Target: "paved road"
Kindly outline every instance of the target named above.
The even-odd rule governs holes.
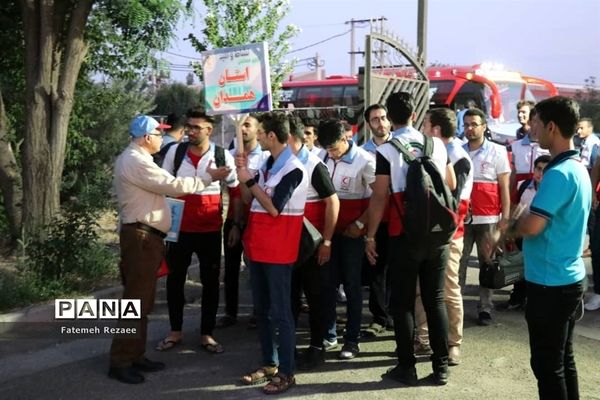
[[[124,385],[107,378],[109,339],[58,340],[54,338],[29,340],[0,337],[0,399],[207,399],[260,399],[264,397],[258,387],[246,387],[238,384],[239,377],[258,365],[259,350],[255,331],[247,329],[245,321],[251,309],[247,272],[242,272],[242,320],[238,325],[215,332],[216,336],[225,347],[225,353],[218,355],[206,354],[199,347],[200,284],[188,282],[188,304],[185,312],[184,343],[168,352],[148,351],[148,357],[167,362],[167,369],[159,373],[149,374],[144,385]],[[419,360],[418,369],[421,385],[411,388],[401,387],[394,382],[382,379],[381,375],[395,363],[391,353],[395,347],[391,333],[363,342],[358,359],[344,362],[337,360],[335,352],[328,353],[326,365],[319,372],[297,373],[298,386],[281,397],[299,399],[454,399],[536,399],[535,381],[529,367],[528,338],[522,312],[498,312],[493,326],[480,327],[475,324],[476,286],[468,286],[465,298],[466,314],[464,343],[462,347],[463,364],[451,368],[450,384],[441,388],[429,385],[426,379],[431,370],[428,360]],[[597,387],[600,380],[600,311],[586,314],[577,328],[576,357],[580,374],[581,399],[600,399]],[[151,318],[148,347],[152,348],[169,329],[163,280],[160,284],[156,309]],[[8,315],[0,316],[0,320],[39,320],[52,317],[52,306],[39,306]],[[301,318],[302,328],[299,335],[299,345],[306,346],[306,315]],[[476,271],[470,267],[468,283],[475,283]],[[506,300],[508,291],[498,291],[498,301]],[[108,290],[97,297],[109,297],[119,290]],[[367,307],[363,322],[368,323]],[[197,271],[190,274],[197,277]]]

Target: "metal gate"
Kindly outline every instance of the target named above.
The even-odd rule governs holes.
[[[399,91],[411,92],[415,100],[415,111],[417,116],[414,124],[415,128],[420,129],[426,112],[429,107],[429,83],[426,70],[426,61],[422,58],[405,42],[386,29],[372,28],[370,34],[366,35],[365,48],[365,66],[359,69],[359,92],[360,96],[359,129],[361,138],[370,138],[370,133],[363,116],[365,108],[374,103],[384,104],[389,95]]]

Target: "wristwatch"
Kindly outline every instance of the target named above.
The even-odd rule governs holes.
[[[354,223],[358,228],[362,230],[363,228],[364,230],[364,223],[363,223],[359,220],[355,220]]]
[[[324,239],[322,244],[327,247],[330,247],[331,245],[331,240]]]

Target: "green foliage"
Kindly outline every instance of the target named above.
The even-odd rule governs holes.
[[[97,222],[98,214],[94,212],[90,213],[87,207],[76,203],[66,210],[62,216],[56,218],[47,228],[48,236],[44,241],[29,241],[26,237],[20,240],[21,249],[16,270],[0,267],[0,311],[78,292],[93,290],[103,283],[117,278],[117,253],[108,246],[100,242]]]
[[[89,208],[83,205],[74,203],[52,222],[46,229],[47,237],[43,239],[37,239],[28,243],[24,239],[21,243],[25,246],[26,257],[21,260],[20,268],[24,274],[32,274],[35,283],[52,291],[65,290],[77,290],[110,275],[110,270],[115,268],[116,260],[115,254],[105,245],[100,243],[98,231],[99,227],[96,221],[99,217],[98,212],[90,212]]]
[[[154,114],[163,115],[167,115],[173,112],[182,115],[190,108],[203,103],[200,90],[180,83],[173,83],[175,84],[161,86],[157,92],[155,98],[156,107],[153,112]]]
[[[187,37],[198,52],[210,49],[235,46],[266,41],[269,46],[269,59],[271,70],[271,78],[272,92],[276,104],[281,83],[291,72],[294,64],[284,59],[290,48],[289,40],[299,32],[298,28],[291,24],[287,25],[280,31],[280,23],[289,11],[289,0],[203,0],[207,10],[204,21],[206,26],[202,31],[202,37],[198,38],[193,33]],[[202,79],[201,72],[196,65],[198,76]]]
[[[47,237],[42,240],[37,240],[29,244],[27,250],[28,258],[26,262],[27,268],[35,274],[41,281],[66,281],[78,272],[88,274],[99,265],[87,265],[88,258],[87,253],[92,249],[98,238],[97,230],[98,226],[96,222],[98,215],[80,206],[75,206],[56,218],[47,228]]]
[[[35,279],[32,274],[29,274],[8,269],[0,269],[0,311],[6,311],[21,306],[28,305],[36,301],[44,300],[39,294],[40,291],[35,283]]]
[[[597,85],[595,76],[591,76],[585,80],[585,88],[583,92],[577,93],[576,98],[580,104],[580,113],[581,117],[592,118],[594,127],[596,132],[600,132],[600,90]]]
[[[104,209],[110,205],[110,192],[112,175],[111,170],[114,159],[123,149],[129,140],[128,127],[131,120],[136,114],[149,112],[153,107],[151,95],[141,90],[141,84],[127,81],[115,81],[108,83],[93,83],[88,80],[81,80],[78,84],[73,115],[70,121],[61,194],[62,199],[77,198],[79,202],[85,204],[93,209]]]
[[[147,69],[154,61],[154,51],[163,50],[167,48],[174,36],[180,16],[186,12],[186,7],[178,0],[98,0],[90,15],[86,32],[86,39],[90,45],[90,57],[86,62],[89,70],[103,73],[113,77],[123,77],[134,78],[139,71]]]

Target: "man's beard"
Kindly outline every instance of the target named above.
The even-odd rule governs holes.
[[[194,146],[198,146],[202,144],[202,139],[195,137],[197,138],[189,138],[189,143]]]
[[[376,130],[374,131],[372,131],[374,136],[379,137],[377,138],[382,138],[388,135],[389,133],[389,131],[386,131],[382,133]]]

